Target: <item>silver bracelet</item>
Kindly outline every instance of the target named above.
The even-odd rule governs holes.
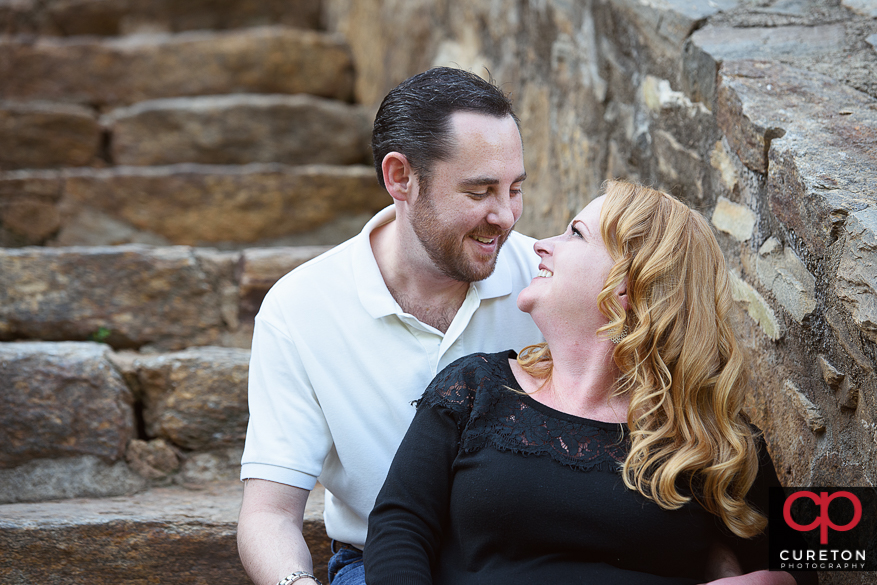
[[[290,585],[295,582],[301,579],[311,579],[318,585],[323,585],[314,575],[308,572],[304,571],[296,571],[281,580],[277,585]]]

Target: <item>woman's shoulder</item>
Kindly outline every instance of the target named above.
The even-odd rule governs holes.
[[[509,367],[508,360],[516,355],[513,350],[494,353],[474,353],[458,359],[447,366],[433,379],[419,402],[418,407],[427,407],[440,406],[459,411],[471,411],[476,395],[507,384]]]

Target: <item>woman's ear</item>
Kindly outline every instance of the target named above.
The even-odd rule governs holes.
[[[396,151],[387,154],[382,161],[382,173],[386,189],[393,198],[398,201],[407,201],[412,194],[413,182],[413,172],[406,156]]]
[[[628,277],[626,275],[622,282],[616,290],[616,294],[618,295],[619,302],[625,311],[629,310],[629,302],[627,294],[628,281]]]

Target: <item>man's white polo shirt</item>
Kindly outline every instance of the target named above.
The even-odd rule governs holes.
[[[473,353],[517,349],[543,340],[529,315],[517,310],[516,297],[537,272],[538,260],[531,238],[513,232],[501,250],[493,275],[470,286],[465,300],[445,334],[401,310],[384,283],[370,245],[369,233],[396,217],[392,206],[377,214],[358,235],[287,274],[268,293],[257,316],[249,372],[249,422],[240,478],[260,478],[311,490],[318,479],[326,488],[325,525],[330,537],[362,548],[366,539],[367,519],[396,450],[415,413],[412,405],[439,371],[460,357]]]

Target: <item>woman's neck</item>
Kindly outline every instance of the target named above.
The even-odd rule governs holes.
[[[612,358],[614,346],[611,342],[595,338],[589,343],[564,343],[548,341],[553,363],[552,373],[548,381],[531,377],[513,360],[513,371],[522,388],[536,400],[559,411],[589,419],[610,422],[626,422],[629,400],[627,395],[613,395],[620,373]]]

